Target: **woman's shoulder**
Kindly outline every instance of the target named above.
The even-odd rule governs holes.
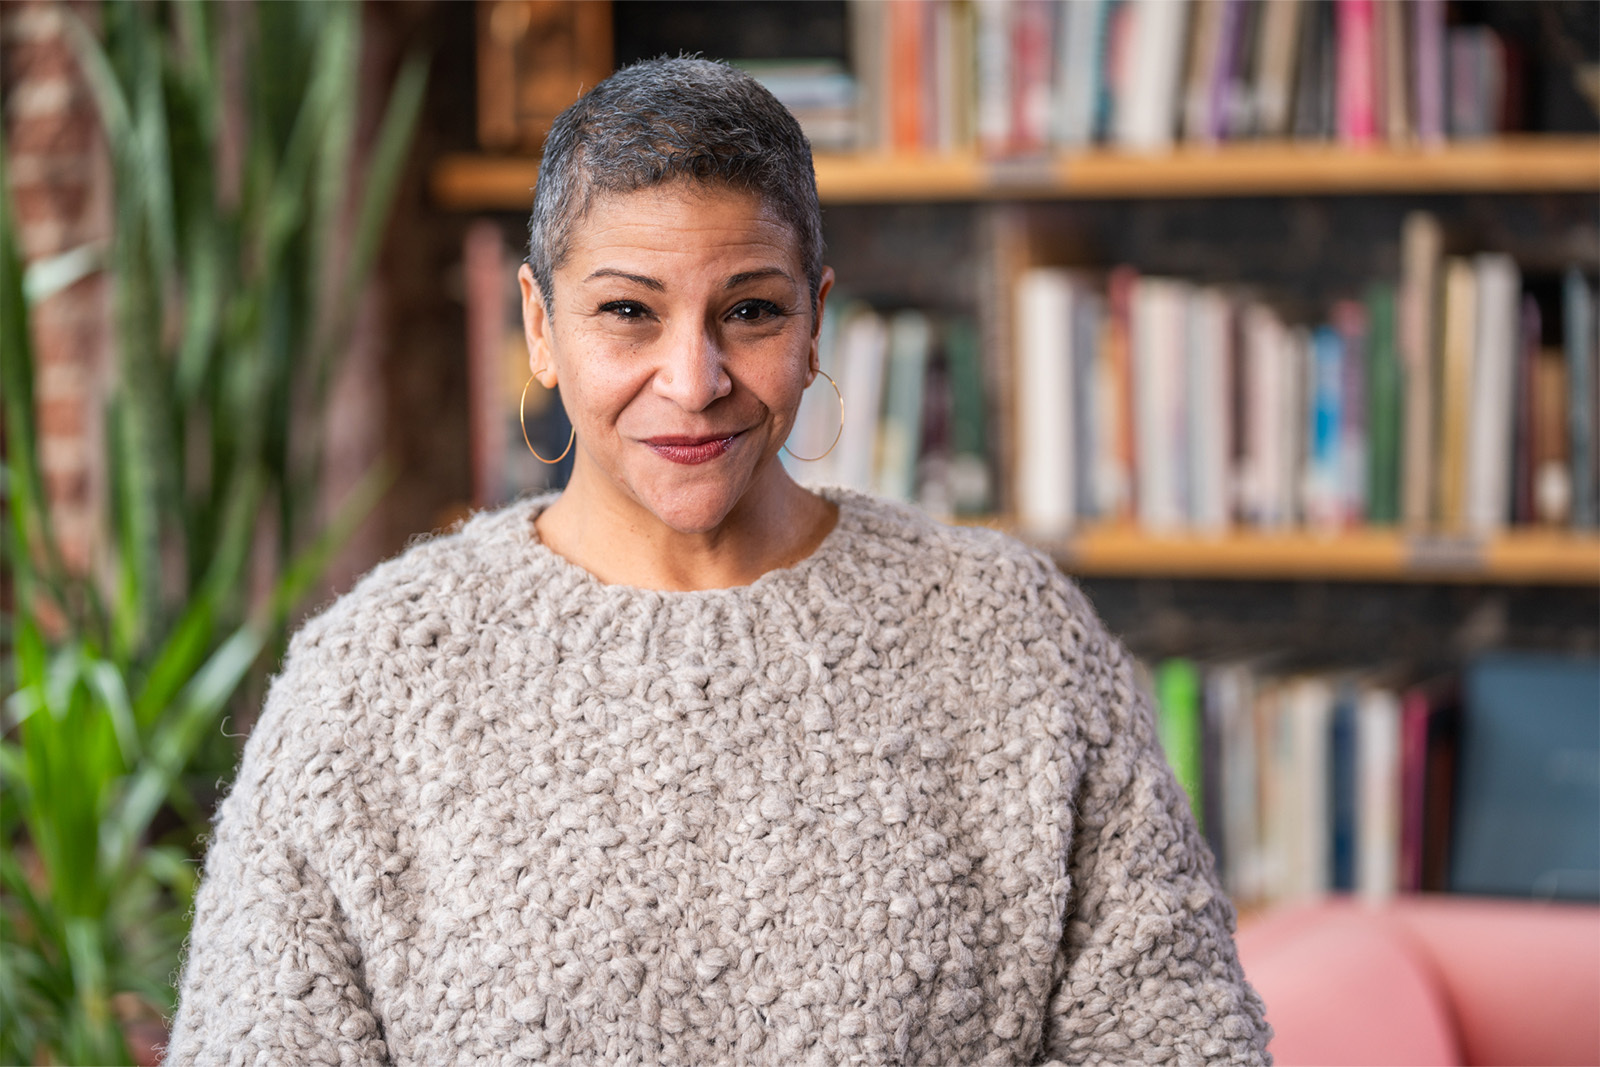
[[[539,500],[525,500],[494,510],[478,512],[447,529],[412,539],[403,551],[371,568],[351,589],[312,614],[292,637],[290,652],[327,645],[346,656],[355,650],[352,645],[372,648],[375,639],[390,633],[400,640],[407,629],[434,617],[472,618],[504,601],[505,584],[512,575],[526,581],[537,581],[537,556],[530,552],[532,523]]]
[[[1072,611],[1089,611],[1087,600],[1047,553],[1001,530],[984,525],[943,522],[914,506],[847,491],[833,491],[829,496],[841,505],[841,521],[849,521],[864,544],[853,549],[897,568],[950,580],[952,593],[978,598],[1033,601],[1042,595],[1067,599]]]

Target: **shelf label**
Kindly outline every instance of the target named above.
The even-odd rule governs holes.
[[[1413,536],[1406,539],[1405,565],[1411,570],[1430,573],[1453,573],[1483,571],[1486,564],[1485,544],[1482,538],[1469,536]]]
[[[1054,188],[1058,180],[1058,165],[1051,156],[1037,156],[999,157],[986,162],[986,175],[988,183],[995,187],[1013,190],[1027,188]]]

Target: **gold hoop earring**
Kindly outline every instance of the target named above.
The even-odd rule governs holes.
[[[819,461],[829,455],[837,445],[841,437],[844,426],[845,406],[842,394],[836,381],[826,372],[819,369],[818,373],[827,379],[834,390],[838,398],[840,410],[840,425],[833,441],[823,453],[815,457],[801,457],[789,450],[786,443],[783,447],[794,459],[805,462],[812,462]]]
[[[528,389],[534,379],[531,375],[528,381],[525,385],[519,401],[519,421],[525,441],[529,450],[537,460],[548,465],[553,465],[562,461],[571,450],[575,441],[575,426],[572,430],[566,449],[556,459],[546,459],[535,450],[529,439],[525,423],[525,402]]]

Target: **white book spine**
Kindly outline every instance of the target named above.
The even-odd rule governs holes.
[[[1099,22],[1107,5],[1104,0],[1068,0],[1063,4],[1058,41],[1056,77],[1057,113],[1055,136],[1061,145],[1079,147],[1090,143],[1093,135],[1095,85],[1094,81],[1099,43]]]
[[[1140,522],[1149,530],[1171,529],[1181,524],[1176,467],[1182,399],[1185,386],[1182,376],[1183,293],[1178,283],[1161,279],[1140,278],[1133,292],[1132,305],[1133,388],[1135,400],[1137,512]]]
[[[1193,300],[1195,328],[1191,336],[1190,364],[1193,374],[1188,395],[1191,415],[1189,453],[1192,464],[1189,516],[1197,529],[1217,534],[1228,526],[1231,483],[1229,476],[1231,414],[1231,309],[1227,297],[1217,289],[1198,290]]]
[[[1039,536],[1060,536],[1070,531],[1074,520],[1072,365],[1072,309],[1074,281],[1068,271],[1040,267],[1024,273],[1019,280],[1016,301],[1016,332],[1019,348],[1019,367],[1017,492],[1020,522],[1029,532]]]
[[[1130,0],[1132,45],[1117,88],[1119,97],[1116,113],[1117,141],[1125,147],[1137,151],[1165,151],[1171,147],[1175,134],[1188,8],[1187,0]]]
[[[840,343],[842,364],[841,391],[848,398],[845,408],[845,427],[838,446],[840,452],[837,469],[840,486],[871,492],[887,345],[886,325],[880,315],[863,308],[851,316],[842,329]]]
[[[1470,531],[1489,535],[1506,527],[1509,518],[1515,371],[1517,359],[1520,276],[1514,261],[1504,254],[1486,254],[1476,257],[1477,293],[1477,322],[1467,441],[1466,523]]]
[[[1359,796],[1357,840],[1357,883],[1362,897],[1381,902],[1394,895],[1398,887],[1400,783],[1400,702],[1395,692],[1374,688],[1363,693],[1357,709]]]
[[[1323,678],[1304,678],[1293,687],[1287,712],[1293,721],[1292,775],[1297,785],[1295,810],[1298,817],[1289,875],[1289,896],[1304,897],[1326,892],[1330,884],[1331,816],[1329,797],[1329,740],[1334,692]]]

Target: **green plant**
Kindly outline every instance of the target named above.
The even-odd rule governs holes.
[[[406,60],[393,86],[359,191],[350,189],[360,12],[354,2],[221,4],[111,0],[100,9],[104,41],[79,26],[76,50],[95,93],[110,148],[115,189],[115,235],[106,257],[116,291],[117,376],[105,411],[109,492],[102,573],[74,574],[58,555],[39,467],[25,286],[8,210],[0,203],[0,383],[5,391],[4,564],[14,577],[0,640],[10,647],[0,759],[0,1062],[127,1062],[117,1005],[129,995],[166,1014],[195,882],[193,855],[207,815],[193,785],[230,771],[236,754],[217,726],[268,654],[280,648],[287,619],[384,485],[382,474],[370,476],[328,524],[317,521],[321,427],[328,387],[372,263],[418,111],[425,75],[420,58]],[[276,575],[268,595],[251,598],[249,574],[268,558]]]

